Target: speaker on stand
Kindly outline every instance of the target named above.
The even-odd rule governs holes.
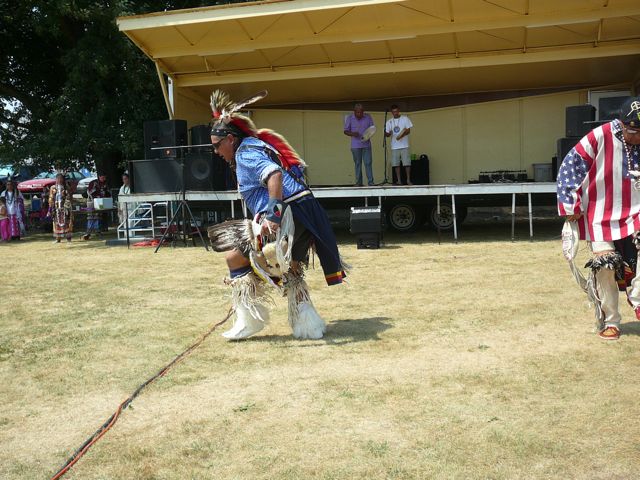
[[[208,148],[208,151],[211,151],[211,138],[210,133],[211,129],[208,125],[202,124],[204,125],[196,125],[190,128],[190,137],[191,139],[190,144],[192,147],[192,149],[204,148]],[[208,147],[198,147],[201,145],[205,145]]]
[[[132,182],[132,193],[142,193],[178,192],[182,189],[183,177],[181,165],[184,149],[169,147],[187,146],[187,124],[185,120],[155,120],[153,121],[145,121],[143,125],[144,137],[144,160],[130,161],[130,178]]]
[[[132,192],[137,193],[148,193],[181,192],[183,181],[183,169],[180,160],[174,157],[168,157],[166,158],[156,158],[130,161],[131,168]]]
[[[191,152],[186,155],[184,165],[184,184],[185,190],[202,191],[210,191],[214,190],[214,180],[213,159],[211,153]]]
[[[211,129],[209,125],[196,125],[190,129],[191,133],[191,145],[196,147],[190,148],[191,152],[194,157],[188,170],[193,182],[203,185],[205,183],[203,177],[205,173],[204,163],[208,161],[210,173],[210,179],[209,183],[205,185],[207,190],[212,190],[216,191],[227,190],[227,178],[230,168],[223,158],[216,154],[213,150],[211,146],[203,147],[197,147],[197,145],[211,145],[211,139],[210,133]]]
[[[577,137],[581,138],[594,128],[596,112],[596,108],[588,104],[583,105],[571,106],[566,107],[565,116],[565,133],[566,137]]]
[[[187,122],[184,120],[161,120],[157,121],[145,121],[143,125],[144,135],[145,159],[162,158],[174,158],[182,154],[182,149],[160,148],[161,147],[184,146],[188,145],[187,130]]]

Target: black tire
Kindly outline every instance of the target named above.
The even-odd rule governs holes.
[[[401,232],[408,232],[416,230],[419,225],[421,224],[418,211],[414,205],[406,204],[398,204],[391,207],[387,213],[388,225],[394,230]]]
[[[440,230],[447,231],[453,229],[453,209],[450,203],[444,202],[440,204],[440,216],[437,212],[437,205],[434,205],[429,208],[428,222],[432,228],[437,230],[439,225]],[[456,207],[456,222],[458,226],[463,222],[467,215],[467,207]]]

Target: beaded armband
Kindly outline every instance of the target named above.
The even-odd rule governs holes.
[[[281,223],[283,213],[286,208],[286,204],[280,200],[275,198],[270,198],[265,212],[266,214],[266,219],[277,224]]]

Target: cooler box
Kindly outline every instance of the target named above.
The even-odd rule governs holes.
[[[109,209],[113,208],[113,199],[111,198],[98,198],[94,199],[94,207],[96,210]]]
[[[553,182],[553,168],[552,163],[540,163],[536,164],[533,164],[534,176],[534,182]]]
[[[42,201],[39,197],[35,196],[31,199],[31,211],[34,212],[38,212],[41,210],[42,206]]]

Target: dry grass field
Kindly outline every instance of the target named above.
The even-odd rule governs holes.
[[[270,327],[248,341],[229,343],[215,333],[194,353],[142,393],[109,431],[64,478],[74,479],[638,479],[640,467],[640,324],[623,304],[622,340],[607,344],[593,334],[593,316],[562,258],[559,241],[559,222],[537,225],[535,242],[528,242],[528,224],[518,224],[518,241],[511,243],[509,224],[466,226],[457,245],[446,234],[440,246],[435,234],[387,235],[385,249],[359,251],[346,231],[340,234],[342,254],[354,267],[347,286],[325,287],[320,268],[308,272],[315,304],[329,324],[326,338],[315,341],[293,340],[287,325],[284,299],[277,298]],[[222,257],[199,248],[130,249],[106,246],[100,241],[55,245],[47,235],[35,235],[18,244],[0,245],[3,272],[0,293],[0,479],[48,479],[137,387],[225,315],[229,305]]]

